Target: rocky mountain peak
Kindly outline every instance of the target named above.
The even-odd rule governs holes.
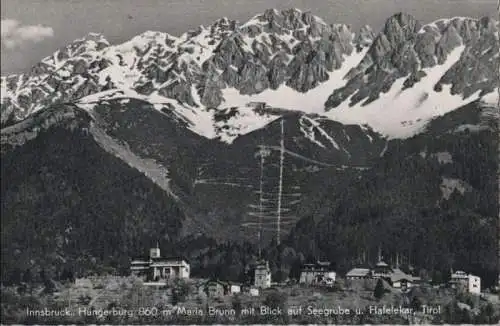
[[[397,13],[388,19],[385,24],[383,30],[383,34],[391,44],[398,45],[405,42],[413,39],[417,31],[421,29],[421,24],[411,15],[404,13]]]
[[[97,43],[103,43],[109,45],[111,45],[110,44],[103,34],[99,33],[91,32],[84,37],[76,41],[81,41],[86,42],[93,41]]]
[[[225,17],[217,20],[207,27],[201,26],[178,37],[160,31],[147,31],[122,44],[112,46],[99,34],[90,34],[44,60],[28,75],[18,75],[2,79],[2,120],[22,118],[52,103],[70,102],[84,96],[114,89],[126,90],[141,97],[151,97],[157,102],[168,102],[179,111],[190,109],[196,114],[212,114],[204,112],[204,108],[218,109],[247,105],[254,96],[261,102],[274,101],[276,107],[287,107],[301,101],[301,109],[307,110],[311,101],[317,113],[331,93],[324,112],[348,100],[348,107],[374,102],[391,89],[397,79],[406,78],[403,88],[410,88],[426,76],[427,70],[443,63],[458,46],[466,45],[460,70],[432,82],[436,89],[442,88],[441,84],[454,84],[453,92],[467,94],[488,85],[493,73],[490,68],[498,45],[491,41],[498,27],[495,21],[488,19],[479,20],[460,18],[438,21],[422,27],[411,15],[400,13],[389,18],[380,33],[376,34],[369,26],[364,26],[356,34],[345,24],[328,24],[311,13],[295,9],[278,10],[270,8],[242,25]],[[279,100],[286,92],[284,97],[300,95],[297,101]],[[420,99],[426,100],[426,92],[422,92]],[[476,67],[473,73],[467,72],[470,67]],[[317,92],[319,100],[312,96]]]
[[[242,26],[244,31],[254,34],[256,27],[261,32],[280,34],[288,33],[292,32],[295,37],[302,38],[306,36],[311,36],[316,37],[321,35],[324,31],[328,29],[328,25],[320,18],[314,15],[310,12],[304,12],[296,8],[284,9],[286,10],[268,9],[263,13],[255,16]]]
[[[489,19],[484,20],[462,17],[440,20],[423,26],[411,15],[399,13],[389,18],[371,46],[367,54],[355,69],[349,72],[347,85],[334,91],[326,103],[327,108],[337,107],[349,98],[349,106],[366,106],[379,99],[383,93],[402,92],[420,82],[423,78],[427,79],[427,90],[422,92],[420,97],[412,101],[417,104],[405,103],[405,105],[423,106],[433,92],[442,92],[445,84],[451,87],[448,95],[462,94],[463,98],[492,91],[498,82],[493,76],[498,75],[498,68],[495,72],[494,56],[499,50],[498,42],[494,36],[498,30],[497,25]],[[427,78],[427,69],[436,69],[436,75],[431,78]],[[405,79],[400,89],[392,89],[397,85],[401,85],[399,79]],[[480,26],[487,26],[483,31]],[[436,94],[435,104],[439,96]],[[435,105],[446,106],[440,103]]]
[[[99,51],[111,45],[102,34],[96,33],[89,33],[84,37],[76,40],[72,42],[63,48],[59,50],[61,56],[68,55],[66,56],[70,57],[79,55],[85,52],[94,51]]]
[[[356,44],[358,51],[359,51],[364,48],[370,46],[373,42],[376,36],[376,35],[371,27],[367,25],[366,25],[362,27],[361,27],[359,31],[355,36],[354,43]]]
[[[156,42],[167,39],[178,39],[174,36],[170,35],[170,34],[165,32],[159,31],[148,30],[134,37],[133,39],[140,40],[138,39],[146,40],[154,42]]]
[[[223,32],[230,31],[234,31],[237,27],[239,25],[238,21],[229,19],[230,18],[224,17],[223,18],[217,19],[210,27],[212,33],[213,33],[218,30]]]

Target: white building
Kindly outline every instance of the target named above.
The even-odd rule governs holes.
[[[256,267],[254,277],[255,275],[254,283],[255,287],[260,288],[267,288],[271,287],[271,270],[270,270],[268,262],[267,261],[265,262],[259,262]]]
[[[241,286],[236,284],[230,284],[229,291],[231,295],[237,294],[241,293]]]
[[[477,294],[481,294],[481,281],[480,277],[470,274],[468,274],[463,271],[457,271],[451,274],[450,283],[452,287],[457,289],[464,290],[470,293]]]
[[[468,276],[468,291],[469,293],[478,294],[478,295],[481,294],[481,278],[477,276],[470,274]]]
[[[335,282],[336,277],[336,273],[330,266],[330,262],[323,262],[319,261],[314,264],[304,264],[301,273],[299,283],[306,284],[312,284],[332,286]]]
[[[145,258],[139,258],[132,260],[130,269],[132,274],[143,278],[147,281],[164,281],[169,279],[180,278],[186,279],[190,277],[190,266],[186,259],[179,257],[162,258],[160,254],[160,250],[157,244],[157,248],[151,248],[149,257]]]

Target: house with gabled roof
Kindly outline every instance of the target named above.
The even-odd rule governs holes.
[[[346,279],[351,280],[364,279],[368,279],[372,278],[371,270],[368,268],[352,268],[346,275]]]
[[[420,279],[420,278],[407,274],[398,268],[394,268],[388,279],[394,288],[399,288],[403,289],[403,290],[414,286]]]

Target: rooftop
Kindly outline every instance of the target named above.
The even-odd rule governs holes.
[[[145,256],[141,256],[143,257],[137,257],[133,259],[132,258],[132,262],[138,264],[142,263],[159,262],[176,262],[183,261],[187,262],[189,261],[185,258],[180,256],[176,257],[161,257],[153,258]]]
[[[376,267],[389,267],[389,265],[383,261],[379,261],[376,265]]]
[[[413,277],[414,276],[405,273],[398,268],[394,269],[390,276],[391,282],[395,282],[403,280],[414,281],[417,279]]]
[[[345,275],[348,277],[362,277],[367,276],[370,272],[370,270],[366,268],[355,268],[351,270]]]
[[[331,263],[328,261],[318,261],[314,263],[307,263],[302,265],[302,270],[329,270],[333,271],[333,269],[331,267]]]

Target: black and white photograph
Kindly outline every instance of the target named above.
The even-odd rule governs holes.
[[[299,325],[442,325],[449,324],[498,325],[500,321],[500,0],[1,0],[1,156],[1,325]]]

